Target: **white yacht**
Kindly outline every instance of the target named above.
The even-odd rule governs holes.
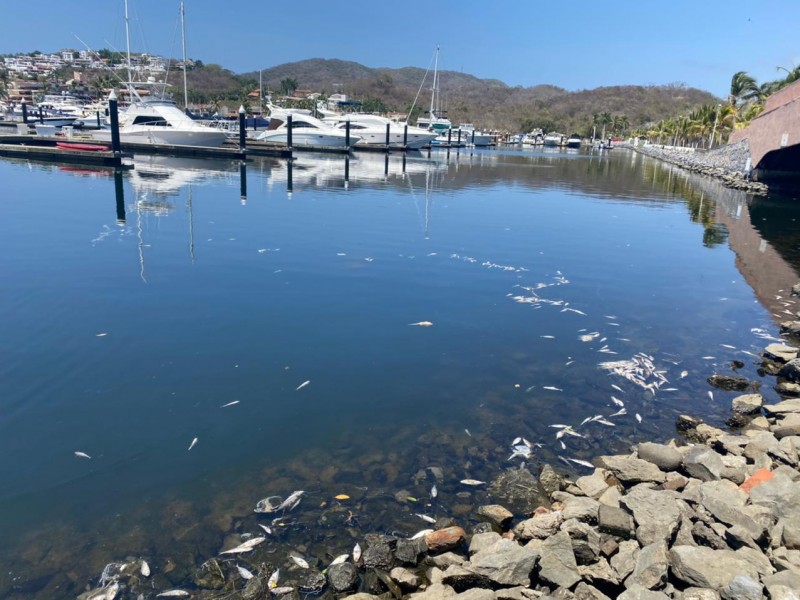
[[[338,129],[344,131],[349,121],[351,136],[356,135],[361,138],[356,147],[368,146],[385,147],[387,142],[386,127],[389,126],[389,147],[398,148],[419,149],[427,145],[437,137],[436,133],[417,127],[395,122],[382,116],[366,114],[349,114],[332,117],[326,117],[325,122],[330,122]]]
[[[568,138],[567,143],[567,148],[579,149],[582,144],[582,139],[580,135],[575,133]]]
[[[544,146],[551,147],[555,147],[561,145],[565,135],[555,132],[550,132],[544,136]]]
[[[130,143],[158,144],[208,147],[220,147],[226,139],[225,132],[196,122],[179,109],[174,101],[166,96],[165,91],[168,84],[156,81],[152,76],[144,83],[125,82],[131,97],[131,103],[127,110],[120,117],[120,141]],[[110,130],[100,130],[93,133],[93,138],[108,142],[112,139]],[[150,88],[150,92],[144,100],[136,90],[136,86]]]
[[[480,131],[475,130],[473,123],[463,123],[458,126],[462,133],[462,137],[466,134],[466,142],[477,147],[487,147],[495,144],[495,140],[493,135]]]
[[[292,146],[347,148],[347,135],[345,130],[334,127],[310,115],[292,112]],[[288,145],[288,115],[286,122],[271,112],[269,129],[259,134],[255,139],[259,141],[284,145]],[[349,148],[361,140],[360,136],[351,132],[349,139]]]

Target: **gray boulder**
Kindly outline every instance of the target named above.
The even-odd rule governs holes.
[[[699,587],[720,590],[730,584],[734,578],[740,575],[745,575],[755,580],[759,579],[758,571],[739,555],[732,551],[726,550],[713,550],[709,548],[689,546],[674,546],[669,553],[670,567],[673,576],[687,584]]]
[[[642,546],[647,546],[657,541],[663,541],[671,539],[680,522],[681,514],[678,502],[679,493],[670,491],[656,491],[643,486],[637,486],[630,490],[620,501],[622,505],[631,511],[638,526],[636,530],[636,536]]]
[[[561,513],[564,520],[575,519],[586,522],[595,522],[597,519],[597,515],[600,505],[598,501],[591,498],[577,496],[568,498],[564,502],[565,506]]]
[[[750,491],[750,504],[766,507],[776,518],[797,516],[800,512],[800,482],[795,482],[783,473],[776,473],[773,478],[757,486]]]
[[[501,530],[505,530],[513,518],[513,513],[512,513],[504,507],[499,505],[485,505],[478,508],[477,512],[478,516],[491,524]]]
[[[781,362],[788,362],[797,358],[798,358],[798,349],[795,347],[779,343],[768,344],[763,354],[765,358]]]
[[[763,585],[758,581],[746,575],[738,575],[719,591],[721,596],[724,600],[761,600],[763,597]]]
[[[639,458],[645,460],[654,464],[664,471],[673,471],[679,468],[683,460],[683,455],[675,448],[666,445],[649,442],[642,442],[637,447],[637,451]]]
[[[661,540],[643,547],[637,556],[636,563],[634,570],[630,577],[625,581],[625,586],[629,587],[634,584],[638,584],[648,589],[660,587],[666,582],[669,563],[668,547],[666,541]]]
[[[571,587],[581,579],[573,552],[570,537],[566,532],[561,531],[542,542],[542,553],[539,563],[539,577],[549,583],[567,588]]]
[[[346,562],[330,566],[327,570],[326,575],[330,586],[335,592],[340,593],[354,589],[358,580],[358,570],[352,563]]]
[[[495,544],[502,538],[497,532],[487,532],[473,535],[470,541],[469,550],[470,555],[474,555],[482,550]]]
[[[682,600],[720,600],[720,594],[714,590],[703,588],[691,587],[684,590],[683,593]]]
[[[800,358],[796,358],[788,361],[779,371],[778,376],[792,382],[800,382]]]
[[[796,413],[800,412],[800,398],[792,398],[773,405],[764,405],[764,410],[768,416],[775,416],[790,413]],[[800,365],[800,359],[796,359],[793,363]]]
[[[749,515],[749,511],[745,506],[747,495],[735,484],[726,480],[715,481],[703,483],[700,487],[700,500],[703,507],[719,521],[727,525],[739,525],[753,540],[758,541],[764,536],[765,528]]]
[[[580,582],[576,587],[574,594],[575,600],[611,600],[610,598],[592,586],[584,582]]]
[[[471,559],[468,568],[474,572],[487,578],[496,584],[507,586],[530,585],[530,575],[534,568],[539,557],[538,552],[526,547],[521,546],[512,540],[502,539],[476,553]]]
[[[665,479],[664,473],[654,464],[641,459],[618,456],[603,456],[598,459],[598,463],[604,468],[613,472],[616,477],[622,482],[628,484],[634,484],[644,482],[664,483]]]
[[[415,572],[403,567],[395,567],[389,574],[393,581],[405,592],[410,592],[418,589],[421,582],[421,578]]]
[[[669,596],[663,592],[650,590],[638,584],[634,584],[621,594],[617,596],[617,600],[668,600]]]
[[[415,593],[410,595],[409,598],[416,600],[441,600],[450,599],[456,596],[456,592],[451,586],[440,583],[432,583],[422,592]],[[362,600],[354,596],[349,596],[342,600]]]
[[[798,600],[800,597],[800,574],[789,571],[782,571],[773,575],[765,577],[763,580],[764,585],[771,600]]]
[[[626,511],[621,508],[614,507],[601,504],[598,509],[598,530],[603,533],[608,533],[615,536],[625,538],[630,538],[634,531],[634,524],[631,515]]]
[[[734,413],[745,415],[749,415],[758,413],[763,405],[764,399],[760,394],[747,394],[736,397],[732,401],[732,408]]]
[[[540,514],[519,523],[513,530],[515,536],[523,540],[536,539],[544,539],[556,533],[563,519],[561,511],[553,511],[549,513]]]
[[[773,434],[778,439],[790,436],[795,436],[800,435],[800,413],[788,413],[784,418],[779,420],[771,429]]]
[[[591,498],[598,498],[609,488],[609,484],[606,481],[606,472],[601,469],[597,469],[590,475],[584,476],[579,478],[575,481],[575,485],[579,488],[584,495]]]
[[[684,455],[683,460],[684,469],[692,476],[703,481],[707,481],[719,479],[724,468],[724,464],[718,454],[711,449],[703,446],[694,446]]]
[[[635,568],[637,556],[640,551],[640,547],[636,541],[628,540],[620,543],[618,551],[610,560],[611,565],[621,581],[630,575]]]

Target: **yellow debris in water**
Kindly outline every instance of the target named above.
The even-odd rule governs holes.
[[[339,500],[346,500],[350,499],[350,496],[345,494],[339,494],[334,497],[334,499]]]

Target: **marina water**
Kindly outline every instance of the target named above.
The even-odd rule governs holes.
[[[409,535],[424,525],[414,514],[421,511],[467,519],[474,507],[491,499],[485,488],[464,492],[464,477],[489,482],[521,460],[508,460],[511,442],[517,435],[539,444],[526,466],[536,475],[545,461],[566,473],[582,473],[578,462],[643,441],[672,438],[676,416],[685,411],[722,426],[734,394],[711,389],[705,378],[742,360],[739,373],[757,380],[755,357],[776,333],[800,262],[796,216],[780,197],[751,198],[625,150],[600,153],[495,150],[412,155],[298,156],[293,162],[257,159],[246,164],[137,156],[134,169],[121,173],[12,161],[1,161],[0,246],[2,258],[0,404],[0,537],[3,542],[0,598],[70,598],[96,583],[106,563],[146,557],[163,585],[189,585],[199,564],[218,553],[227,537],[257,530],[256,501],[305,489],[304,500],[274,535],[276,565],[295,547],[324,563],[371,530]],[[599,365],[645,354],[669,381],[656,390],[643,389]],[[627,409],[608,425],[581,421],[620,410],[612,395]],[[436,501],[430,504],[431,466],[443,470]],[[555,425],[570,425],[584,437],[557,437]]]

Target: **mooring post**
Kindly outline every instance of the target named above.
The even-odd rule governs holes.
[[[118,114],[118,104],[115,90],[112,89],[111,93],[109,95],[109,106],[111,133],[112,151],[117,155],[121,154],[121,149]]]
[[[96,111],[96,116],[97,128],[100,129],[101,127],[100,110]]]
[[[287,115],[287,120],[286,124],[287,130],[287,145],[290,150],[292,149],[292,142],[293,120],[291,113]]]
[[[346,122],[345,129],[346,136],[345,140],[346,142],[346,146],[349,151],[350,145],[350,126],[351,124],[349,118]]]
[[[245,108],[241,104],[238,112],[239,120],[239,148],[240,152],[244,152],[246,147],[246,136],[245,113]]]
[[[114,172],[116,206],[117,224],[121,226],[125,225],[126,221],[124,198],[123,177],[121,169],[117,168]]]
[[[471,143],[474,147],[475,139],[475,130],[472,130],[471,139]]]
[[[447,140],[448,146],[451,144],[452,134],[452,129],[448,129],[448,136]]]
[[[246,163],[244,160],[240,162],[240,200],[242,205],[246,205],[247,195],[247,176]]]
[[[23,98],[21,102],[22,114],[23,120],[23,124],[27,125],[28,121],[27,103],[26,102],[24,98]]]
[[[291,157],[287,159],[287,192],[290,198],[293,190],[293,160],[295,160]]]
[[[457,141],[457,145],[460,146],[461,144],[461,136],[462,132],[460,128],[458,131]]]
[[[385,129],[386,146],[387,150],[389,149],[390,145],[390,125],[391,124],[387,123]]]
[[[408,129],[408,125],[406,124],[404,125],[404,129],[403,144],[404,150],[407,149]]]
[[[344,181],[345,187],[346,188],[348,188],[349,184],[349,175],[350,159],[348,155],[345,156]]]

